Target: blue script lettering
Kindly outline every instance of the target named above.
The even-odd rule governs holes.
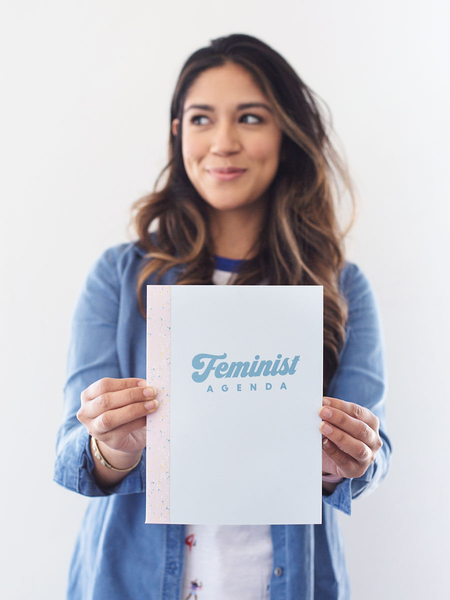
[[[200,371],[204,369],[203,373],[195,372],[192,374],[192,378],[194,381],[199,383],[205,381],[211,372],[215,369],[214,364],[217,360],[223,359],[227,357],[226,353],[222,354],[224,355],[199,354],[194,357],[192,361],[192,366],[196,371]],[[205,366],[205,359],[209,359],[209,363]]]
[[[283,376],[295,374],[300,357],[298,354],[292,360],[289,357],[283,358],[282,354],[277,354],[276,361],[268,360],[261,360],[259,355],[255,355],[255,359],[250,365],[250,361],[234,361],[230,363],[226,362],[227,354],[216,355],[215,354],[197,354],[192,360],[192,366],[195,370],[192,374],[192,378],[194,382],[199,383],[203,382],[212,374],[217,378],[243,378],[248,377],[250,378],[274,376],[278,375]]]

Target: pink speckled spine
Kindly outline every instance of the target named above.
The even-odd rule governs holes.
[[[171,286],[160,286],[147,286],[147,380],[149,385],[155,387],[160,405],[157,411],[147,417],[147,437],[146,466],[147,484],[146,523],[170,523],[170,400],[171,352]]]

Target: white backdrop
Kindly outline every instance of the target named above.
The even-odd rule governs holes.
[[[60,420],[70,316],[89,266],[106,247],[128,239],[126,227],[131,202],[149,191],[166,158],[170,96],[179,70],[187,55],[214,37],[240,31],[263,38],[289,60],[308,84],[325,99],[332,109],[335,127],[344,145],[360,197],[361,213],[349,241],[349,256],[365,270],[375,288],[384,321],[390,382],[388,419],[394,447],[393,464],[387,480],[370,498],[355,502],[352,518],[342,517],[355,600],[450,598],[448,566],[450,527],[444,499],[450,495],[447,385],[449,325],[448,240],[450,183],[448,174],[450,117],[448,6],[444,0],[380,0],[371,3],[358,0],[278,0],[275,5],[238,0],[221,3],[200,1],[160,4],[142,0],[39,0],[2,0],[0,8],[0,148],[2,216],[1,223],[1,340],[2,392],[1,598],[58,600],[64,597],[68,564],[86,500],[52,483],[55,437]]]

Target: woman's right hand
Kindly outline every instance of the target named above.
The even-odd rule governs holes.
[[[142,452],[146,444],[146,416],[156,410],[159,405],[154,388],[148,386],[146,380],[135,378],[114,379],[110,378],[102,378],[91,385],[81,393],[81,407],[77,414],[78,420],[85,425],[90,435],[108,448],[110,456],[117,455],[119,459],[121,453],[128,453],[132,455]],[[124,460],[119,460],[123,464]]]

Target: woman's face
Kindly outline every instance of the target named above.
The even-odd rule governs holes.
[[[182,154],[186,171],[191,182],[203,199],[214,209],[221,211],[238,210],[265,206],[265,193],[274,178],[278,168],[282,134],[269,101],[245,69],[233,63],[204,71],[193,83],[186,98],[182,120]],[[179,122],[176,118],[172,125],[175,136],[179,127]]]

